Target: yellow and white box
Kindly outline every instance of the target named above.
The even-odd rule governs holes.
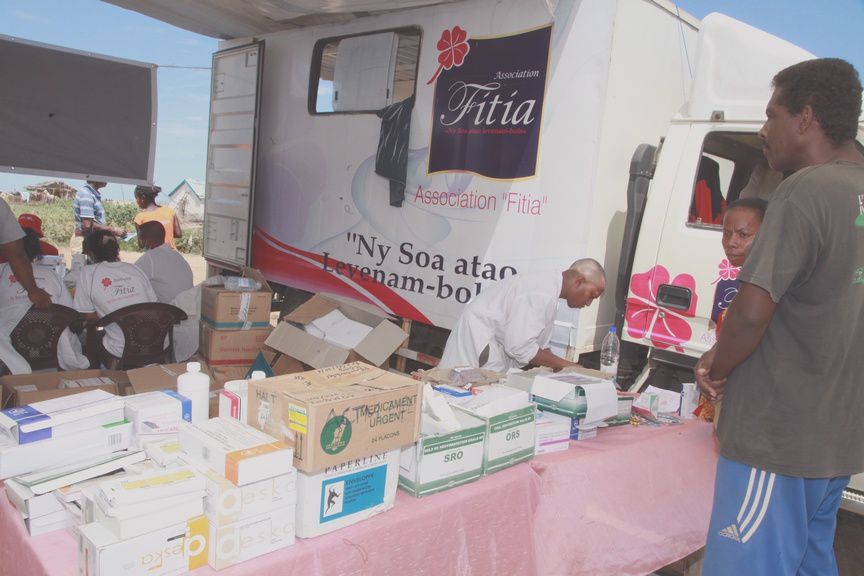
[[[257,516],[278,508],[291,507],[292,525],[294,516],[293,509],[296,502],[296,469],[291,472],[242,486],[237,486],[215,472],[208,470],[204,472],[206,483],[206,513],[211,524],[218,526],[226,525]]]
[[[461,425],[460,429],[451,433],[432,435],[422,434],[418,442],[402,451],[400,458],[399,486],[416,497],[434,493],[467,483],[480,478],[483,472],[484,446],[486,438],[486,421],[461,411],[455,411],[454,415]]]
[[[208,561],[210,566],[217,570],[293,545],[295,541],[295,512],[293,504],[229,524],[220,526],[210,521],[209,532]]]
[[[296,530],[298,537],[304,538],[318,536],[356,523],[390,509],[394,505],[398,481],[400,452],[399,449],[347,461],[335,466],[327,466],[323,472],[311,474],[298,472],[297,481]]]
[[[241,486],[276,476],[290,473],[293,469],[293,446],[236,420],[219,417],[196,424],[182,423],[178,433],[178,438],[182,449],[193,464],[205,466],[223,476],[236,485]]]
[[[206,517],[201,516],[186,522],[180,523],[127,540],[121,540],[99,523],[86,524],[79,528],[79,573],[83,576],[169,576],[182,574],[208,564],[208,526]]]

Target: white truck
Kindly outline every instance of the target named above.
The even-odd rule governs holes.
[[[734,293],[735,270],[724,261],[716,217],[724,204],[744,194],[767,194],[779,180],[765,165],[757,136],[774,72],[812,55],[791,44],[722,15],[712,14],[700,23],[663,0],[468,0],[401,10],[224,41],[214,56],[204,249],[208,261],[222,267],[253,265],[273,283],[314,292],[332,292],[375,303],[394,315],[450,329],[467,301],[486,284],[516,273],[565,267],[576,258],[593,256],[608,270],[607,296],[584,311],[561,308],[552,345],[561,355],[595,351],[610,325],[624,323],[623,339],[646,346],[657,359],[686,365],[714,343],[714,318]]]

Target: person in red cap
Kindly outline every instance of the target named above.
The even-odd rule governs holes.
[[[41,239],[45,237],[42,228],[42,220],[37,215],[29,213],[26,213],[19,215],[18,220],[20,226],[24,229],[30,229],[34,231],[40,239],[40,245],[42,256],[51,255],[59,255],[59,252],[57,248],[51,244]]]
[[[30,229],[40,238],[39,242],[42,256],[51,255],[59,255],[58,249],[54,246],[41,239],[45,236],[42,229],[42,221],[37,215],[29,213],[23,213],[18,218],[18,222],[22,229]],[[0,254],[0,263],[4,263],[8,260]]]

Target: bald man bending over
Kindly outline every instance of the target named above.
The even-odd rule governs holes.
[[[559,298],[565,300],[569,308],[584,308],[605,291],[605,273],[601,265],[593,259],[580,259],[563,272],[542,272],[512,276],[487,287],[468,304],[448,340],[439,367],[480,367],[500,372],[529,365],[544,366],[557,370],[575,364],[556,355],[548,348]]]

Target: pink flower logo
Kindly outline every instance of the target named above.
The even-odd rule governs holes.
[[[436,45],[439,51],[438,61],[440,65],[433,76],[426,85],[433,84],[443,69],[450,70],[453,66],[457,67],[462,65],[466,56],[471,49],[467,41],[467,32],[457,25],[451,30],[445,29]]]
[[[14,284],[17,283],[17,279],[14,274],[10,274],[8,278],[10,284]]]
[[[630,285],[631,296],[627,300],[625,315],[628,335],[635,338],[650,337],[652,344],[662,349],[672,346],[681,354],[685,351],[679,344],[691,340],[692,330],[686,319],[694,317],[697,301],[694,278],[688,274],[678,274],[670,284],[689,288],[693,294],[688,311],[678,311],[660,307],[657,302],[657,294],[661,284],[669,284],[670,274],[665,267],[658,265],[644,273],[632,275]]]
[[[101,283],[106,289],[112,285],[112,281],[110,278],[104,277],[101,281]]]
[[[740,267],[737,267],[731,264],[728,259],[724,258],[718,265],[718,278],[711,284],[715,284],[722,280],[736,280],[740,271]]]

